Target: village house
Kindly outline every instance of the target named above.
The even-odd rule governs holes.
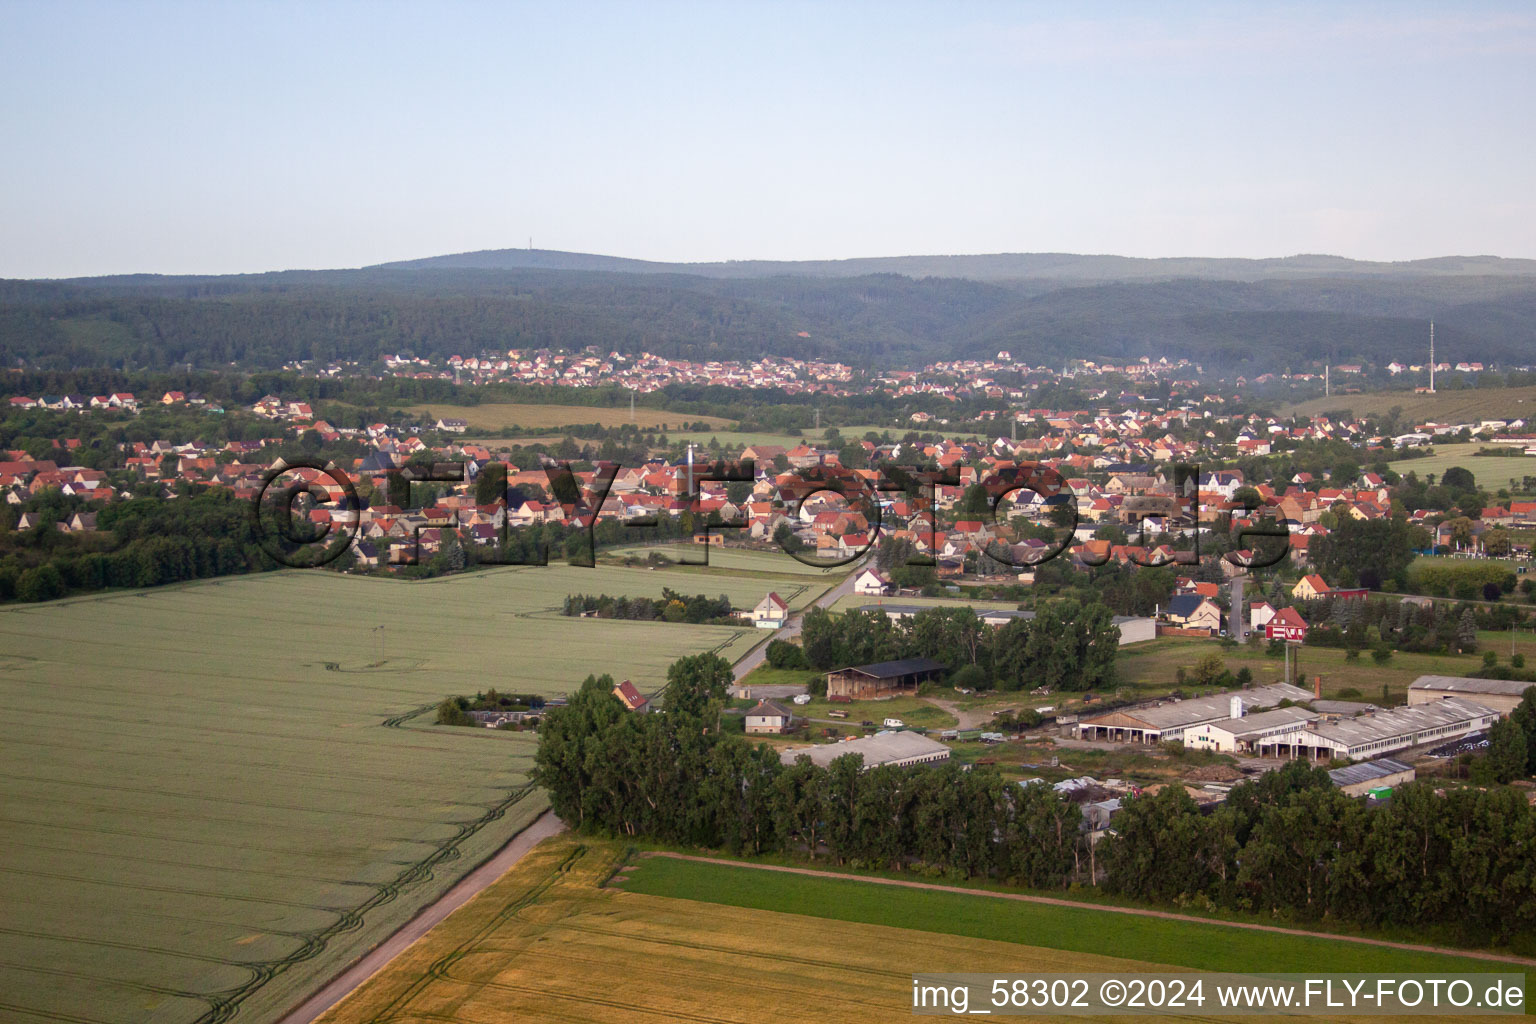
[[[780,704],[770,700],[760,700],[758,704],[745,713],[745,732],[749,734],[783,734],[788,728],[792,718],[791,712]]]

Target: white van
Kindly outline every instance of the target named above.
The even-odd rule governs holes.
[[[883,723],[884,727],[896,729],[904,728],[904,724],[902,720],[898,718],[886,718]]]

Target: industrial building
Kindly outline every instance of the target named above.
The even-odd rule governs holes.
[[[841,742],[786,749],[780,752],[781,763],[792,766],[800,756],[808,757],[818,767],[826,767],[838,757],[856,753],[863,756],[865,770],[884,765],[899,766],[946,761],[950,756],[950,748],[944,744],[913,732],[896,731],[877,733],[873,735]]]
[[[1373,708],[1351,716],[1331,715],[1296,706],[1204,724],[1188,732],[1185,742],[1194,747],[1261,757],[1325,760],[1375,758],[1387,753],[1458,738],[1486,728],[1499,718],[1498,711],[1462,698],[1447,698],[1430,703],[1380,710]]]
[[[1414,781],[1417,773],[1412,766],[1390,758],[1383,758],[1375,760],[1334,769],[1328,772],[1330,778],[1346,795],[1353,796],[1380,795],[1398,785]]]
[[[1520,681],[1434,675],[1421,675],[1409,686],[1408,705],[1418,705],[1449,697],[1459,697],[1474,701],[1507,715],[1520,703],[1525,690],[1536,685],[1530,682]]]
[[[1119,709],[1078,721],[1074,733],[1080,739],[1152,744],[1175,740],[1184,741],[1186,732],[1203,725],[1225,721],[1255,709],[1274,708],[1283,701],[1304,702],[1313,698],[1311,693],[1293,685],[1282,683],[1187,700],[1170,700],[1150,705]]]

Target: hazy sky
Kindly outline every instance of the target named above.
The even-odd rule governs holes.
[[[1317,251],[1378,260],[1453,254],[1536,255],[1536,8],[1529,4],[1141,4],[781,3],[599,4],[85,3],[0,1],[0,277],[43,277],[125,272],[224,272],[347,266],[478,249],[534,246],[668,260],[1043,251],[1259,257]]]

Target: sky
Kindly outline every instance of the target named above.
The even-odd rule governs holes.
[[[1052,252],[1259,257],[1315,252],[1389,261],[1453,254],[1536,257],[1536,6],[1511,4],[748,3],[144,3],[0,2],[0,277],[61,277],[133,272],[218,273],[352,266],[464,251],[529,246],[661,260],[812,259],[935,253]]]

